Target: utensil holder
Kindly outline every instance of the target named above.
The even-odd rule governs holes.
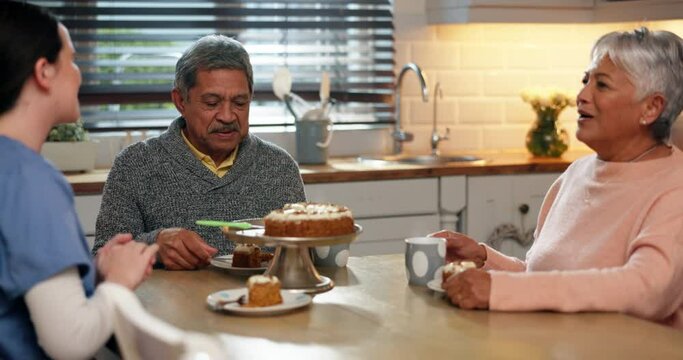
[[[328,149],[332,133],[332,121],[328,118],[320,119],[302,120],[296,122],[296,157],[299,164],[326,164],[328,157]]]

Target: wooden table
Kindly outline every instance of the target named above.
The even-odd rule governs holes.
[[[402,254],[350,258],[348,267],[343,269],[322,269],[321,273],[334,279],[336,286],[332,291],[316,296],[311,306],[289,314],[260,318],[241,317],[213,312],[206,307],[206,295],[219,290],[243,287],[246,279],[234,276],[213,267],[198,271],[175,272],[158,270],[136,291],[145,306],[153,314],[183,329],[211,333],[220,333],[225,345],[236,359],[289,359],[428,359],[432,358],[489,359],[493,358],[534,359],[558,358],[565,359],[660,359],[683,358],[683,332],[621,314],[604,313],[561,314],[548,312],[530,313],[508,313],[481,311],[464,311],[450,305],[440,296],[425,288],[407,285]]]

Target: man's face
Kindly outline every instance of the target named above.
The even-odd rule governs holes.
[[[249,124],[249,110],[251,98],[247,78],[244,72],[240,70],[222,69],[198,71],[195,86],[189,90],[188,99],[183,99],[178,90],[174,89],[172,95],[176,107],[185,119],[187,124],[185,134],[190,142],[201,152],[208,155],[218,164],[224,160],[248,134]]]

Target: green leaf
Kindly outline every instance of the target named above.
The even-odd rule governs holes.
[[[53,127],[48,134],[46,141],[55,142],[70,142],[87,141],[87,133],[83,126],[82,121],[78,120],[77,122],[73,123],[60,124]]]

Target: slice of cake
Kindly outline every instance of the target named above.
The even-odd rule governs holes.
[[[326,237],[350,234],[354,232],[354,220],[351,211],[346,207],[341,205],[318,203],[310,203],[303,202],[299,203],[287,204],[281,209],[275,210],[268,214],[264,219],[265,231],[265,235],[279,237]]]
[[[261,254],[260,247],[256,245],[252,244],[238,244],[235,248],[233,253],[232,264],[233,267],[248,268],[254,268],[261,267]]]
[[[255,307],[260,307],[277,305],[282,303],[283,301],[280,291],[281,286],[279,280],[276,276],[254,275],[249,278],[247,282],[248,292],[248,303],[244,306]]]
[[[449,277],[460,273],[470,269],[476,268],[476,264],[471,261],[457,261],[446,264],[443,269],[442,284],[446,282]]]
[[[261,263],[270,261],[274,258],[274,254],[266,252],[261,252],[260,255],[260,259]]]

